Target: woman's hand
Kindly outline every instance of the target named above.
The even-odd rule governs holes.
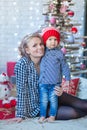
[[[70,81],[66,81],[65,84],[69,89],[70,83]]]
[[[9,124],[11,122],[15,122],[19,123],[23,121],[23,118],[17,117],[15,118],[14,118],[7,120]]]
[[[63,92],[63,88],[58,86],[55,86],[55,93],[57,96],[61,96]]]

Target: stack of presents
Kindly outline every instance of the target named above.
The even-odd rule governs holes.
[[[14,67],[16,63],[17,62],[8,62],[7,65],[7,73],[4,73],[4,72],[0,74],[0,120],[3,120],[13,118],[15,117],[16,109],[16,104],[17,102],[16,95],[11,92],[16,88],[14,88],[15,86],[15,78],[11,79],[14,81],[9,80],[13,77],[15,77],[14,71]]]

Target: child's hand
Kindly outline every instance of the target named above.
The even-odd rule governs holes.
[[[62,87],[56,86],[55,85],[54,91],[55,89],[55,93],[57,96],[61,96],[63,92],[63,91]]]

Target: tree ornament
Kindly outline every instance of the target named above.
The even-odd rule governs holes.
[[[81,46],[86,47],[86,43],[84,41],[83,43],[82,41]]]
[[[70,43],[74,43],[74,37],[72,33],[70,32],[66,32],[65,35],[65,42]]]
[[[61,48],[61,50],[65,56],[66,52],[67,54],[66,48],[62,47],[64,48]]]
[[[82,70],[86,68],[86,65],[82,63],[80,66],[80,67]]]
[[[68,11],[68,16],[73,17],[74,16],[74,12],[72,11]]]
[[[50,22],[52,25],[56,24],[56,18],[55,17],[51,17]]]
[[[60,13],[65,13],[67,9],[67,7],[65,6],[61,6],[60,11]]]
[[[71,30],[71,32],[75,34],[75,33],[79,32],[78,31],[76,27],[72,27]]]
[[[45,22],[48,21],[49,21],[49,17],[50,16],[46,15],[44,17]]]
[[[49,8],[51,10],[55,9],[54,8],[54,4],[52,3],[50,3]]]

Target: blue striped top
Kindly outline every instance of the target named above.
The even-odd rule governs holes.
[[[66,80],[70,80],[70,70],[65,58],[64,54],[63,53],[59,48],[51,49],[46,48],[46,50],[45,54],[42,59],[41,61],[40,68],[40,74],[39,83],[46,84],[57,84],[61,83],[62,79],[63,74],[64,75],[66,79]]]

